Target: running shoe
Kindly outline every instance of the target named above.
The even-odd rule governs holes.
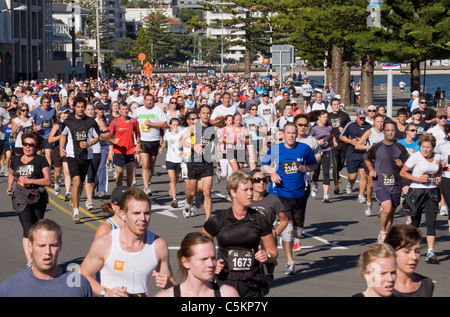
[[[448,210],[446,205],[442,205],[444,206],[441,206],[440,211],[440,215],[443,216],[447,216],[448,214]]]
[[[386,237],[387,233],[385,232],[380,231],[377,239],[378,241],[378,243],[383,243]]]
[[[322,202],[325,203],[330,203],[328,195],[324,195]]]
[[[295,269],[295,262],[291,261],[293,262],[288,262],[286,265],[286,270],[285,274],[288,275],[294,275],[296,274]]]
[[[178,208],[178,203],[177,199],[174,199],[171,204],[171,207],[174,208]]]
[[[76,222],[80,221],[80,217],[79,213],[73,213],[73,221]]]
[[[66,192],[64,199],[67,203],[68,202],[72,199],[71,194],[70,192]]]
[[[428,250],[428,252],[426,256],[425,262],[430,263],[430,264],[437,263],[437,257],[434,252],[434,250],[430,250],[432,249]]]
[[[59,185],[56,185],[55,183],[54,188],[54,193],[57,197],[60,193],[60,189]]]
[[[150,187],[146,188],[144,188],[144,193],[148,195],[148,196],[152,196],[152,192]]]
[[[187,203],[183,209],[183,215],[187,220],[190,217],[191,213],[191,206],[188,204]]]
[[[339,186],[336,186],[334,189],[334,194],[337,195],[341,192],[340,191]]]
[[[195,207],[191,207],[190,216],[191,217],[196,217],[196,211]]]
[[[409,225],[413,222],[409,219],[407,219],[406,224]]]
[[[311,195],[312,197],[316,197],[317,195],[317,190],[318,192],[317,186],[313,186],[311,190]]]
[[[365,215],[367,216],[371,216],[372,209],[372,205],[371,203],[367,203],[365,209]]]
[[[358,197],[358,202],[362,204],[365,203],[366,203],[366,199],[363,194],[359,194]]]
[[[301,246],[302,248],[301,240],[297,238],[294,239],[293,252],[301,252]]]
[[[348,181],[346,188],[346,193],[350,195],[351,193],[352,195],[353,188],[353,184],[352,184],[349,182]]]
[[[94,208],[94,203],[91,201],[87,201],[87,199],[85,204],[86,206],[87,211],[88,210],[93,210]]]

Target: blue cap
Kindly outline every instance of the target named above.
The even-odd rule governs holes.
[[[365,109],[361,108],[359,108],[356,113],[358,115],[356,116],[362,117],[366,117],[366,113]]]

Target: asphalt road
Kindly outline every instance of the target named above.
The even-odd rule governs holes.
[[[350,196],[342,192],[347,182],[344,177],[340,195],[334,195],[331,191],[329,204],[322,203],[322,192],[319,185],[319,192],[316,198],[309,197],[302,251],[295,254],[295,259],[297,274],[293,276],[284,275],[286,260],[283,250],[279,249],[278,265],[275,270],[275,277],[268,297],[349,297],[358,292],[365,290],[365,283],[359,274],[358,257],[370,244],[375,243],[379,229],[378,204],[374,203],[374,215],[369,217],[364,216],[364,205],[357,203],[357,189]],[[176,252],[181,241],[188,232],[200,231],[205,220],[203,208],[199,209],[195,218],[185,219],[182,215],[181,202],[180,208],[175,210],[170,207],[171,199],[168,195],[169,183],[168,177],[163,166],[165,153],[158,157],[156,170],[158,174],[152,181],[153,201],[150,229],[167,241],[170,251],[170,262],[178,283],[179,279]],[[73,223],[71,215],[71,205],[63,200],[63,196],[56,196],[49,187],[50,202],[45,217],[57,221],[63,227],[63,245],[59,260],[62,265],[81,264],[90,247],[96,229],[104,219],[100,208],[102,201],[96,198],[94,211],[88,212],[84,209],[85,193],[81,198],[81,223]],[[0,282],[25,267],[26,263],[22,247],[22,228],[12,208],[11,199],[6,194],[7,178],[2,176],[0,182]],[[438,215],[436,251],[439,260],[438,264],[425,264],[426,245],[424,239],[421,250],[422,256],[416,272],[431,278],[435,283],[435,296],[450,296],[449,276],[450,268],[450,234],[447,223],[447,218]],[[231,203],[226,200],[225,191],[225,181],[213,185],[213,214],[230,207]],[[177,187],[179,202],[184,200],[184,183],[180,181]],[[137,185],[142,188],[141,167],[137,171]],[[405,217],[395,216],[395,224],[404,223]],[[109,194],[114,187],[114,181],[110,172]],[[150,295],[154,295],[157,290],[154,286]],[[425,234],[425,229],[422,225],[420,229]],[[62,186],[61,193],[65,192]]]

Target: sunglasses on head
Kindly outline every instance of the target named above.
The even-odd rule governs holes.
[[[253,178],[252,181],[254,184],[261,183],[259,182],[263,181],[263,183],[267,183],[267,179],[265,177],[263,178]]]

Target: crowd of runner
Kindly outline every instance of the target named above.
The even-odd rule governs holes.
[[[80,197],[85,190],[87,211],[94,209],[94,199],[101,199],[108,191],[108,172],[114,173],[115,189],[142,188],[142,192],[131,192],[126,203],[117,196],[105,210],[109,211],[108,226],[128,232],[139,231],[142,239],[130,242],[129,252],[143,251],[142,244],[151,244],[162,258],[150,259],[154,269],[159,266],[156,283],[165,289],[175,284],[167,262],[165,241],[147,233],[148,222],[134,228],[125,226],[137,215],[129,213],[133,200],[150,206],[139,209],[145,218],[151,206],[152,180],[158,155],[165,155],[164,165],[170,185],[168,189],[172,208],[181,208],[185,219],[196,216],[197,209],[204,207],[206,217],[199,244],[208,246],[214,236],[218,238],[220,259],[228,258],[217,275],[220,281],[229,281],[233,288],[221,290],[233,297],[235,288],[240,296],[261,296],[267,294],[278,252],[273,238],[279,238],[287,259],[286,275],[296,274],[293,252],[300,252],[308,197],[322,195],[323,204],[333,203],[329,193],[332,184],[334,195],[352,194],[359,177],[357,200],[366,216],[372,216],[375,200],[379,206],[380,229],[377,241],[382,244],[392,228],[394,212],[405,214],[405,224],[417,228],[421,223],[423,213],[426,223],[427,263],[438,262],[434,249],[437,214],[447,217],[450,200],[448,161],[450,157],[450,105],[436,111],[426,106],[428,101],[415,91],[411,93],[411,101],[389,118],[383,105],[360,108],[350,115],[330,84],[323,89],[311,86],[305,73],[300,93],[292,85],[295,75],[274,84],[259,75],[228,75],[220,77],[159,75],[127,79],[55,81],[22,81],[11,87],[8,83],[2,86],[0,146],[2,150],[1,173],[8,177],[8,195],[13,195],[13,204],[24,230],[24,249],[29,265],[33,268],[33,259],[28,253],[29,231],[45,212],[45,196],[39,188],[50,185],[55,195],[73,203],[73,221],[80,221]],[[100,296],[149,294],[146,286],[133,290],[114,287],[115,278],[111,278],[112,271],[101,271],[108,257],[106,250],[113,249],[120,236],[116,235],[96,239],[82,267],[82,272],[88,279],[95,294]],[[215,217],[211,194],[214,184],[226,180],[228,198],[232,203],[230,210]],[[242,223],[241,227],[232,226],[233,219],[247,219],[248,215],[258,218],[256,224]],[[177,187],[180,178],[185,182],[184,201],[179,203]],[[102,272],[104,280],[112,279],[112,284],[105,284],[92,277],[97,271]],[[167,294],[182,294],[190,288],[183,285]],[[138,184],[135,173],[140,167],[143,185]],[[252,251],[250,256],[236,248],[239,244]],[[207,291],[214,289],[221,287],[204,283]],[[180,262],[180,266],[187,266],[186,255]],[[208,256],[215,257],[215,253],[208,249]],[[32,202],[30,194],[39,196]],[[139,258],[131,260],[139,266]],[[340,175],[345,168],[348,176]],[[35,160],[36,155],[46,160]],[[16,191],[21,186],[28,190]]]

